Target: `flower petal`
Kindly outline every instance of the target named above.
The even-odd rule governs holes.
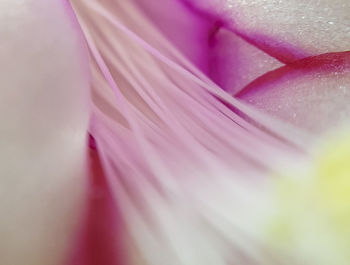
[[[253,1],[241,0],[211,0],[207,1],[195,0],[193,1],[187,1],[192,3],[201,10],[216,16],[219,20],[223,20],[228,28],[232,30],[271,55],[283,62],[288,63],[295,60],[322,53],[339,52],[349,49],[350,37],[350,3],[345,0],[315,0],[305,1],[291,0],[287,1],[279,0],[257,0]]]
[[[213,36],[211,40],[210,51],[209,49],[210,59],[209,64],[210,68],[209,75],[213,80],[225,90],[231,94],[236,94],[253,80],[269,71],[284,66],[278,60],[270,56],[254,46],[247,42],[243,39],[225,28],[221,27]]]
[[[162,33],[194,63],[206,72],[208,65],[208,39],[213,26],[213,21],[202,16],[192,10],[185,5],[184,5],[182,1],[166,0],[159,1],[157,0],[135,0],[135,1],[147,15],[149,18]]]
[[[317,56],[304,59],[270,72],[257,79],[237,95],[239,97],[274,116],[288,121],[294,124],[315,132],[325,131],[334,127],[350,119],[350,110],[349,106],[350,94],[350,52],[345,52],[341,53],[334,53]]]
[[[68,2],[59,0],[50,1],[42,0],[2,0],[0,4],[0,32],[1,36],[0,57],[1,83],[0,96],[0,147],[0,209],[1,213],[0,230],[0,261],[1,265],[28,264],[47,265],[60,263],[68,249],[72,230],[80,213],[84,189],[85,137],[88,119],[88,94],[89,78],[87,68],[85,49],[77,25],[69,8]]]

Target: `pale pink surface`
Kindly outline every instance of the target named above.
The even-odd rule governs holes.
[[[344,52],[342,53],[334,53],[321,55],[301,60],[287,66],[282,67],[263,76],[256,80],[244,89],[238,96],[262,110],[267,112],[271,115],[287,121],[299,127],[305,128],[315,133],[324,132],[348,123],[350,119],[350,52]]]
[[[194,8],[211,15],[224,22],[226,27],[248,39],[275,57],[284,62],[288,62],[309,56],[323,53],[344,51],[350,49],[350,3],[345,0],[313,0],[309,1],[289,0],[209,0],[205,1],[199,0],[184,0]]]
[[[34,264],[39,265],[61,265],[71,249],[73,231],[77,228],[82,212],[86,184],[85,175],[86,135],[89,113],[88,106],[89,75],[87,67],[87,51],[73,14],[66,2],[59,0],[1,0],[0,5],[0,36],[1,40],[0,51],[1,86],[0,93],[0,162],[0,265]]]

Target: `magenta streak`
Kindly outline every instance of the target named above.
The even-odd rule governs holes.
[[[252,91],[257,92],[258,89],[264,87],[280,80],[288,75],[288,79],[297,78],[304,74],[315,71],[325,74],[335,72],[342,72],[350,69],[350,51],[344,51],[346,52],[329,53],[313,56],[296,61],[290,64],[269,72],[259,77],[252,82],[235,95],[237,97],[243,97]]]
[[[87,211],[82,223],[77,242],[71,259],[68,265],[126,265],[123,253],[123,240],[125,239],[122,229],[121,220],[116,206],[113,201],[110,191],[107,185],[104,173],[101,164],[95,144],[93,148],[89,148],[89,157],[90,163],[89,170],[90,174],[89,187],[87,199]],[[95,141],[90,136],[90,144]]]
[[[280,41],[279,39],[274,39],[268,36],[261,34],[255,34],[242,32],[236,24],[235,26],[233,21],[230,22],[224,21],[222,17],[211,12],[196,8],[192,2],[188,0],[180,0],[184,5],[195,13],[203,17],[209,21],[213,22],[214,33],[218,31],[217,26],[224,27],[231,32],[262,51],[278,60],[284,64],[288,64],[300,59],[308,57],[313,55],[303,51],[289,43]],[[213,32],[210,32],[209,40],[213,37]]]
[[[282,63],[286,64],[290,64],[298,60],[311,56],[311,54],[305,52],[287,42],[282,42],[281,40],[270,38],[272,37],[265,36],[261,34],[246,34],[238,31],[238,30],[227,27],[230,30],[235,34],[250,44],[254,46],[272,57],[273,57]]]

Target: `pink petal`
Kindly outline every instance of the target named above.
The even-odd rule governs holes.
[[[209,74],[211,78],[225,90],[232,94],[234,94],[238,92],[251,82],[251,81],[269,71],[273,70],[284,65],[274,58],[244,40],[235,34],[222,27],[212,36],[209,53],[210,55],[210,59],[209,63],[210,67]]]
[[[239,97],[259,108],[266,111],[272,115],[288,121],[298,126],[317,132],[324,131],[349,120],[350,116],[350,52],[341,52],[321,55],[304,59],[270,72],[257,79],[238,94]]]
[[[315,0],[305,1],[293,0],[287,1],[265,0],[248,1],[244,0],[210,0],[206,1],[198,0],[184,0],[203,12],[216,16],[218,20],[223,21],[227,27],[276,58],[287,63],[295,60],[322,53],[337,52],[348,50],[350,41],[350,2],[346,0]]]
[[[205,72],[208,70],[208,39],[213,26],[213,21],[202,16],[186,6],[183,2],[174,0],[134,0],[141,7],[142,11],[146,13],[149,18],[162,33],[193,62]]]
[[[86,134],[88,119],[88,97],[89,77],[86,65],[87,54],[77,25],[66,1],[56,0],[1,0],[0,5],[0,32],[1,36],[0,57],[1,80],[0,99],[0,147],[0,209],[1,213],[0,228],[0,264],[5,265],[30,264],[43,265],[60,264],[70,249],[71,236],[81,213],[85,183],[84,175],[85,165]]]

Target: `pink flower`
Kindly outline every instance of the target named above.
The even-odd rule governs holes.
[[[30,264],[110,265],[119,264],[179,265],[248,263],[272,265],[270,251],[259,244],[256,220],[265,212],[266,182],[271,174],[278,174],[302,162],[311,162],[310,147],[314,142],[307,142],[334,128],[346,124],[349,119],[350,76],[349,29],[349,5],[343,0],[301,3],[297,1],[145,0],[84,0],[78,1],[51,0],[3,0],[0,4],[0,60],[2,86],[0,90],[1,123],[0,210],[0,263],[5,265]]]

